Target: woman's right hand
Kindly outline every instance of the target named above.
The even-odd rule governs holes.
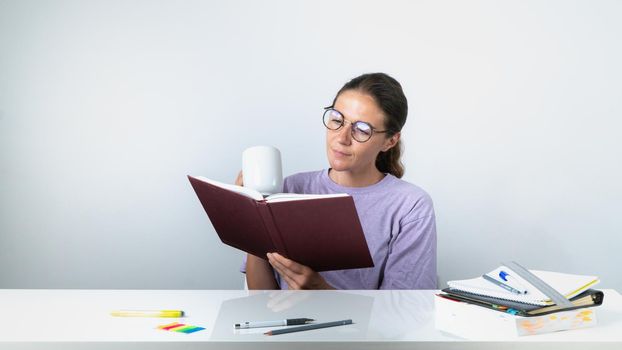
[[[240,170],[235,181],[235,185],[239,186],[243,186],[243,174],[242,170]]]

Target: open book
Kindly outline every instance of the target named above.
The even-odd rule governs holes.
[[[226,244],[265,259],[268,252],[275,252],[318,271],[373,267],[373,263],[352,197],[346,194],[310,195],[283,193],[272,195],[265,198],[257,191],[251,189],[219,182],[201,177],[187,176],[221,241]]]

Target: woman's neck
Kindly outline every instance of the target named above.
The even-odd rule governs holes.
[[[346,187],[363,187],[370,186],[382,180],[386,176],[375,168],[363,172],[341,171],[337,171],[331,168],[328,174],[331,180],[340,185]]]

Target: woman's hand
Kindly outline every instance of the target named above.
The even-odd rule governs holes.
[[[336,289],[328,284],[321,275],[310,268],[306,266],[284,257],[277,253],[268,253],[267,256],[270,264],[281,276],[285,280],[288,285],[289,289]]]
[[[240,170],[235,181],[235,185],[239,186],[243,186],[243,175],[242,170]]]

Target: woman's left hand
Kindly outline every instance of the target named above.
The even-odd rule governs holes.
[[[336,289],[328,284],[321,275],[310,268],[306,266],[284,257],[277,253],[268,253],[267,255],[269,262],[276,271],[281,275],[288,285],[289,289]]]

